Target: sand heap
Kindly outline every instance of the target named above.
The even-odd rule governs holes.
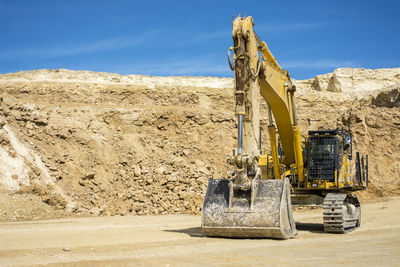
[[[233,80],[228,78],[184,77],[156,77],[62,70],[38,70],[0,75],[0,219],[19,219],[42,218],[68,214],[87,215],[163,214],[168,213],[200,213],[208,177],[220,178],[229,176],[231,168],[225,162],[226,156],[236,144],[235,118],[233,112]],[[354,149],[370,155],[370,190],[362,194],[364,198],[400,193],[400,157],[398,140],[400,136],[400,69],[367,70],[363,69],[338,69],[333,73],[321,75],[309,80],[296,81],[298,113],[303,136],[310,129],[348,127],[355,136]],[[265,115],[261,124],[266,126],[267,120]],[[264,135],[264,145],[268,148],[267,139]]]

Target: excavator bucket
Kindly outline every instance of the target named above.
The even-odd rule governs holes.
[[[264,180],[258,179],[252,182],[251,189],[246,191],[237,191],[233,190],[233,182],[229,180],[219,179],[209,179],[206,196],[203,204],[202,217],[202,231],[208,236],[247,238],[263,238],[286,239],[293,237],[296,233],[295,225],[292,213],[289,182],[287,179],[279,180],[272,179]]]

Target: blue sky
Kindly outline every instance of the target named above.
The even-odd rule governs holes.
[[[248,1],[205,1],[171,1],[106,1],[74,0],[64,1],[16,0],[8,1],[0,0],[0,73],[48,68],[53,69],[61,68],[111,72],[126,74],[205,76],[233,77],[228,65],[226,56],[228,47],[232,45],[231,32],[231,17],[239,14],[253,16],[257,33],[267,44],[283,68],[288,69],[292,77],[299,79],[311,78],[318,74],[330,72],[339,67],[356,67],[371,68],[400,67],[400,1],[327,1],[323,0],[315,1]]]

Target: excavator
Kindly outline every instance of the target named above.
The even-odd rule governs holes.
[[[322,205],[324,231],[331,233],[347,233],[359,227],[361,222],[361,207],[355,191],[367,189],[368,183],[368,155],[361,155],[358,151],[353,159],[352,134],[343,128],[310,131],[302,142],[296,113],[295,96],[296,87],[292,82],[288,72],[282,69],[264,41],[260,40],[254,29],[253,17],[235,17],[232,28],[232,35],[234,46],[229,48],[228,53],[229,64],[234,73],[235,113],[237,117],[237,146],[227,158],[227,162],[234,167],[232,176],[225,179],[209,179],[202,210],[201,227],[204,234],[208,236],[244,238],[261,238],[288,239],[294,237],[297,233],[291,205],[309,206]],[[270,150],[267,154],[262,152],[260,120],[260,99],[265,100],[267,105]],[[233,61],[229,53],[234,50]]]

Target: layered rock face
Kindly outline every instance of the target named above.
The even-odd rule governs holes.
[[[156,77],[62,70],[40,70],[0,75],[0,195],[1,219],[25,219],[69,215],[100,215],[199,213],[208,178],[228,178],[232,169],[225,162],[226,155],[236,146],[236,120],[234,116],[233,80],[229,78],[189,77]],[[375,70],[355,69],[337,69],[334,73],[321,75],[309,80],[296,81],[298,114],[303,136],[311,129],[348,128],[354,135],[354,149],[370,155],[370,189],[362,194],[363,198],[396,194],[400,193],[400,157],[398,140],[400,136],[400,68]],[[262,126],[267,126],[267,115],[263,104]],[[268,150],[267,134],[263,136],[264,147]]]
[[[355,96],[364,97],[369,95],[373,91],[398,85],[400,82],[400,68],[390,69],[381,69],[377,70],[354,68],[340,68],[331,73],[316,76],[312,81],[311,85],[312,89],[319,91],[341,92]],[[299,82],[306,88],[310,86],[311,79]]]

